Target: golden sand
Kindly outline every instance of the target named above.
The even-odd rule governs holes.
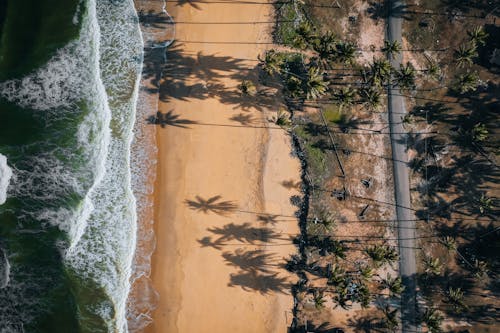
[[[284,269],[285,258],[296,251],[291,239],[298,231],[297,219],[292,216],[298,208],[291,205],[290,197],[298,194],[300,163],[291,156],[291,141],[287,133],[267,120],[280,104],[280,98],[267,98],[273,105],[260,105],[258,97],[242,97],[237,88],[243,78],[251,78],[257,83],[257,56],[270,47],[273,6],[269,3],[207,2],[187,1],[170,3],[167,9],[176,22],[176,41],[167,52],[168,58],[160,95],[160,122],[163,126],[157,126],[158,171],[155,189],[155,227],[157,246],[153,256],[152,273],[153,283],[161,298],[147,332],[166,333],[285,332],[291,322],[293,301],[289,288],[296,278]]]

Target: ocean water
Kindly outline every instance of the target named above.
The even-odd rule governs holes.
[[[127,332],[126,303],[136,240],[137,216],[131,181],[130,148],[133,134],[143,53],[143,45],[137,14],[132,0],[0,0],[0,200],[0,224],[0,333],[17,332],[96,332]]]

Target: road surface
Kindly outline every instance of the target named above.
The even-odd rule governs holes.
[[[389,88],[388,105],[391,139],[395,193],[396,211],[398,223],[398,232],[400,259],[400,273],[405,289],[401,297],[402,327],[403,333],[417,331],[416,318],[417,314],[416,307],[415,277],[416,273],[415,232],[415,216],[410,203],[410,196],[409,171],[407,148],[407,137],[401,121],[406,113],[404,100],[398,87],[393,86]],[[402,42],[402,34],[401,30],[402,22],[402,11],[404,7],[403,1],[391,1],[388,23],[387,40]],[[398,54],[390,60],[393,67],[398,69],[402,61],[402,55]]]

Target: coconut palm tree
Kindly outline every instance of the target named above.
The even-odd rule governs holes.
[[[398,309],[391,309],[389,305],[387,305],[382,309],[383,315],[384,313],[385,318],[383,323],[386,328],[391,331],[395,331],[398,327],[399,326],[399,322],[397,314],[398,314]]]
[[[297,77],[292,75],[288,75],[285,82],[287,90],[291,97],[296,98],[302,97],[304,94],[302,81],[301,79]]]
[[[336,44],[338,40],[334,33],[329,31],[317,38],[313,41],[312,46],[317,53],[320,60],[321,65],[325,68],[329,67],[330,62],[336,53]]]
[[[475,259],[473,263],[473,268],[472,266],[473,272],[473,274],[475,278],[479,279],[483,278],[487,276],[489,271],[488,268],[488,264],[484,261],[480,261],[482,260]]]
[[[441,274],[441,271],[443,266],[440,262],[439,258],[432,258],[432,256],[426,255],[425,255],[423,259],[424,269],[425,273],[431,275],[437,275]]]
[[[427,60],[427,67],[425,70],[425,72],[429,78],[435,80],[439,80],[441,76],[441,69],[436,61],[432,60],[431,58],[426,55],[425,56]]]
[[[336,225],[336,220],[331,212],[325,210],[321,210],[317,217],[313,221],[321,226],[325,234],[326,233],[331,232]]]
[[[315,289],[313,293],[313,298],[316,309],[319,309],[317,310],[324,308],[326,300],[324,297],[324,292],[321,290]]]
[[[286,127],[290,125],[291,121],[289,112],[282,108],[280,108],[277,113],[275,120],[275,124],[282,127]]]
[[[255,85],[252,81],[248,80],[243,80],[239,86],[238,87],[242,94],[245,95],[251,96],[255,96],[257,92],[257,89]]]
[[[336,289],[337,293],[337,295],[332,299],[340,306],[344,309],[347,310],[351,308],[350,299],[349,294],[347,288],[347,284],[343,284]]]
[[[295,30],[295,36],[293,39],[293,46],[303,50],[307,48],[317,37],[316,29],[312,25],[308,20],[299,23],[298,27]]]
[[[345,279],[346,275],[346,271],[341,267],[335,264],[333,264],[330,269],[327,284],[334,286],[340,285]]]
[[[384,41],[384,45],[381,49],[381,51],[385,53],[388,57],[393,58],[394,58],[394,55],[400,53],[402,49],[401,43],[398,41],[392,41],[386,40]]]
[[[487,212],[491,210],[493,207],[493,198],[489,197],[484,194],[482,194],[480,198],[478,203],[479,207],[479,211],[481,215],[483,215]]]
[[[339,109],[342,110],[343,107],[347,107],[353,105],[355,101],[355,96],[356,92],[352,88],[348,86],[349,87],[343,87],[336,92],[333,96],[333,100],[339,105]]]
[[[434,308],[430,307],[432,308],[427,308],[422,317],[422,320],[426,325],[430,333],[440,333],[442,332],[441,325],[443,321],[444,317]]]
[[[352,43],[343,41],[345,42],[340,42],[336,44],[335,57],[335,59],[339,62],[348,64],[352,64],[353,63],[355,59],[356,49],[356,45]]]
[[[481,123],[476,123],[473,127],[471,131],[471,138],[474,143],[480,143],[486,141],[488,138],[489,133],[485,125]]]
[[[456,87],[460,92],[462,94],[475,91],[477,89],[479,82],[479,77],[477,73],[475,72],[469,72],[459,76],[457,81],[456,83]]]
[[[400,277],[393,277],[388,273],[385,279],[380,280],[380,289],[388,289],[390,293],[391,296],[396,296],[401,294],[404,290],[404,286],[402,285],[402,281]]]
[[[478,56],[476,45],[473,43],[469,43],[471,44],[461,44],[457,50],[455,50],[455,60],[457,63],[458,67],[462,67],[466,65],[470,65],[473,63],[473,59]]]
[[[395,72],[395,76],[396,84],[403,90],[411,90],[415,89],[416,84],[415,81],[416,73],[415,69],[411,63],[409,62],[408,61],[406,65],[400,65],[400,69]]]
[[[371,258],[377,268],[383,263],[387,263],[391,264],[398,259],[398,254],[396,248],[386,245],[375,245],[365,249],[365,253]]]
[[[457,248],[456,239],[450,236],[446,236],[442,238],[438,241],[449,251],[455,251]]]
[[[359,267],[359,273],[360,277],[364,280],[368,280],[372,278],[374,274],[374,272],[372,268],[366,265]]]
[[[486,40],[489,35],[488,34],[484,29],[482,26],[478,26],[473,29],[474,30],[468,31],[468,34],[470,38],[472,43],[476,45],[480,45],[484,46],[486,44]]]
[[[386,59],[374,59],[370,67],[370,73],[369,71],[370,76],[369,80],[372,85],[379,86],[386,85],[390,79],[392,68],[388,60]]]
[[[415,116],[414,118],[413,114],[405,114],[402,118],[402,123],[403,127],[408,128],[412,128],[415,123]]]
[[[459,313],[463,311],[467,308],[466,304],[464,302],[464,294],[461,288],[457,288],[449,287],[448,291],[447,292],[447,298],[449,303],[451,303],[454,309],[457,313]]]
[[[307,78],[305,84],[305,90],[307,100],[313,100],[325,94],[328,88],[328,82],[324,80],[323,75],[318,67],[311,67],[308,69]]]
[[[272,76],[276,74],[280,74],[281,72],[281,67],[284,63],[284,59],[283,55],[276,51],[272,49],[268,51],[267,51],[263,60],[260,56],[259,54],[258,59],[260,61],[260,65],[263,70],[269,75]]]
[[[356,288],[353,288],[351,298],[354,302],[359,302],[361,306],[361,307],[366,308],[368,307],[371,301],[371,295],[369,289],[367,285],[361,281],[357,281],[355,285],[356,285]]]
[[[361,98],[362,102],[367,108],[372,110],[376,110],[380,107],[382,100],[381,96],[381,92],[377,89],[373,87],[369,87],[361,89],[358,92]]]

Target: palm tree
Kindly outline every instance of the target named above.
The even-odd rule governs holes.
[[[302,97],[304,93],[302,85],[302,80],[299,78],[293,75],[288,75],[286,79],[286,86],[287,90],[291,97],[295,98]]]
[[[322,226],[323,229],[325,233],[330,232],[331,232],[336,225],[336,220],[333,215],[333,214],[328,211],[324,210],[321,210],[318,217],[314,219],[314,222]]]
[[[449,251],[455,251],[457,248],[456,239],[450,236],[446,236],[442,238],[438,241]]]
[[[422,317],[422,321],[426,324],[428,329],[430,333],[440,333],[442,332],[441,325],[444,318],[436,309],[431,307],[431,308],[426,309],[426,310]]]
[[[317,37],[316,30],[309,21],[302,21],[298,26],[295,31],[296,35],[293,39],[293,46],[303,50],[307,48],[311,43]]]
[[[405,114],[402,118],[402,123],[403,127],[408,128],[414,127],[413,126],[415,122],[415,116],[414,118],[413,114]]]
[[[349,87],[343,87],[336,92],[333,96],[334,101],[339,105],[339,109],[342,110],[343,107],[350,106],[354,104],[355,100],[355,92],[352,88],[348,86]]]
[[[377,86],[386,85],[391,75],[392,69],[391,65],[387,59],[374,59],[372,64],[370,64],[370,81],[373,85]]]
[[[336,53],[336,49],[337,37],[330,31],[329,31],[314,40],[312,46],[314,50],[318,53],[318,57],[320,58],[320,62],[325,68],[329,66],[329,62]]]
[[[376,267],[378,267],[382,264],[387,262],[387,263],[391,264],[398,259],[398,255],[397,250],[393,247],[386,245],[375,245],[365,249],[365,251],[368,255],[373,261]]]
[[[359,273],[360,277],[364,280],[368,280],[372,278],[374,274],[373,269],[370,267],[366,265],[364,266],[359,267]]]
[[[399,295],[404,291],[404,287],[402,283],[401,277],[395,277],[397,278],[392,277],[389,273],[386,278],[381,280],[380,283],[380,289],[388,289],[390,293],[391,296]]]
[[[267,51],[263,60],[259,55],[258,59],[262,68],[268,75],[272,76],[275,74],[280,74],[281,72],[281,67],[284,63],[284,59],[282,54],[272,49],[268,51]]]
[[[316,309],[320,310],[318,309],[324,308],[326,300],[324,297],[324,292],[321,290],[315,289],[313,295],[314,302]]]
[[[489,271],[488,268],[488,264],[484,261],[480,261],[482,260],[475,259],[473,263],[473,273],[475,278],[479,279],[483,278],[487,276]]]
[[[461,44],[457,50],[455,50],[455,61],[457,62],[458,66],[458,67],[462,67],[466,65],[466,64],[470,65],[473,63],[473,59],[478,56],[476,46],[473,42],[469,44]]]
[[[323,75],[318,67],[310,67],[308,70],[307,80],[305,85],[306,99],[313,100],[325,94],[328,88],[328,82],[324,80]]]
[[[371,301],[371,295],[368,286],[364,283],[360,281],[356,282],[356,287],[353,291],[351,297],[353,301],[358,302],[360,303],[361,307],[366,308],[368,307]]]
[[[484,194],[482,194],[480,198],[478,203],[479,205],[479,211],[481,215],[485,214],[486,212],[491,210],[493,207],[493,198],[489,197]]]
[[[484,29],[482,26],[476,26],[472,31],[468,31],[468,34],[470,38],[472,43],[476,45],[478,44],[483,46],[486,44],[486,40],[489,35],[488,34]]]
[[[381,48],[381,51],[385,53],[389,57],[394,58],[394,55],[400,53],[402,49],[402,47],[399,41],[391,41],[385,40],[384,43],[384,47]]]
[[[335,264],[333,264],[330,269],[327,284],[335,286],[339,285],[345,280],[346,272],[344,269],[339,266]]]
[[[431,58],[426,55],[425,56],[427,60],[428,64],[428,65],[426,69],[425,68],[425,73],[427,74],[429,78],[436,80],[439,80],[441,76],[441,69],[436,61],[432,60]]]
[[[344,309],[347,310],[351,307],[351,303],[347,303],[350,301],[349,295],[346,284],[345,284],[336,289],[337,293],[337,295],[332,299],[336,302]]]
[[[399,309],[391,309],[389,305],[386,305],[382,310],[382,311],[385,316],[384,325],[387,329],[391,331],[395,331],[399,325],[399,321],[397,316],[398,310]]]
[[[395,72],[395,79],[398,86],[403,90],[411,90],[415,89],[416,84],[415,83],[416,72],[414,66],[409,62],[408,61],[406,65],[400,65],[400,69],[399,70]]]
[[[355,44],[348,42],[340,42],[336,44],[335,57],[337,61],[348,64],[352,64],[355,60],[356,46]]]
[[[429,255],[425,255],[423,259],[425,273],[431,275],[437,275],[441,274],[442,266],[443,266],[440,262],[439,258],[433,258]]]
[[[450,287],[447,292],[447,294],[448,302],[452,304],[454,309],[458,314],[467,308],[466,304],[464,302],[464,294],[461,288],[456,288]]]
[[[479,83],[479,77],[477,73],[475,72],[469,72],[459,76],[457,83],[456,81],[456,86],[462,95],[463,94],[468,92],[472,92],[476,90]]]
[[[289,126],[291,122],[290,118],[290,114],[285,110],[286,109],[280,108],[277,113],[277,115],[275,119],[275,124],[279,126],[284,127]]]
[[[488,138],[489,133],[485,125],[481,123],[476,123],[473,127],[471,131],[471,138],[474,143],[480,143],[487,140]]]
[[[367,87],[369,88],[364,88],[359,90],[358,92],[361,98],[364,105],[368,108],[373,110],[377,110],[380,106],[382,101],[381,96],[381,92],[377,89],[373,87]]]
[[[242,94],[251,96],[255,96],[257,92],[257,89],[255,85],[252,81],[248,80],[243,80],[239,86],[238,87]]]

